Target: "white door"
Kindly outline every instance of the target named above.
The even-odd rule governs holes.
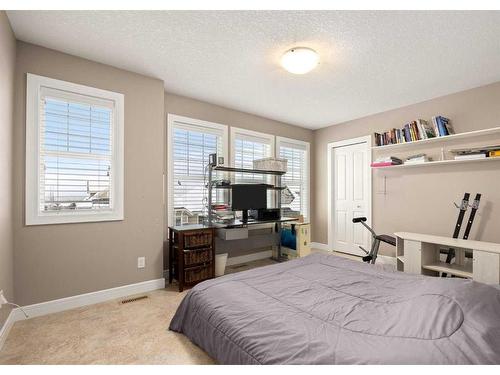
[[[333,215],[331,232],[333,236],[333,250],[358,255],[366,255],[359,249],[360,245],[369,251],[370,235],[366,228],[359,223],[352,223],[353,217],[368,217],[370,210],[370,186],[369,182],[371,171],[368,162],[368,146],[367,142],[338,147],[333,148],[332,162],[332,177],[333,188],[332,211]],[[370,217],[366,223],[370,225]]]

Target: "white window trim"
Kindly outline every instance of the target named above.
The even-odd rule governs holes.
[[[311,198],[311,182],[310,175],[311,167],[310,144],[309,142],[294,139],[278,136],[276,136],[276,154],[279,158],[279,151],[282,143],[294,144],[302,146],[305,146],[306,150],[307,160],[306,159],[307,169],[306,177],[307,179],[307,198],[306,202],[307,206],[307,220],[310,220],[311,214],[311,204],[310,206]]]
[[[26,116],[26,172],[25,189],[26,193],[25,218],[26,225],[33,225],[113,221],[124,220],[124,95],[122,94],[50,78],[27,73]],[[113,148],[112,160],[114,169],[114,177],[111,188],[111,194],[113,201],[113,209],[106,212],[84,212],[80,211],[40,213],[39,188],[38,184],[40,160],[39,137],[39,108],[40,92],[42,87],[47,87],[74,93],[113,101],[115,107],[114,111]]]
[[[173,149],[172,145],[173,135],[173,130],[175,126],[175,123],[184,123],[187,129],[189,126],[210,129],[214,129],[222,132],[222,141],[223,151],[224,165],[228,165],[228,126],[221,124],[182,116],[168,113],[167,117],[167,183],[168,187],[167,192],[167,225],[170,226],[176,225],[173,221],[173,199],[174,195],[173,188],[174,179],[173,156]]]
[[[270,157],[275,157],[275,136],[271,134],[254,131],[235,127],[231,127],[230,132],[230,151],[231,149],[230,156],[230,165],[234,167],[235,163],[235,142],[237,135],[241,134],[241,135],[245,136],[245,135],[264,139],[268,140],[271,148]]]

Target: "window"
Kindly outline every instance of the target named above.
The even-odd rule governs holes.
[[[281,137],[277,137],[277,146],[279,157],[288,160],[287,168],[287,172],[283,177],[283,184],[287,186],[294,195],[294,199],[291,204],[282,206],[287,207],[292,211],[302,214],[305,218],[309,218],[309,143]]]
[[[26,224],[31,225],[116,220],[123,220],[123,143],[124,95],[116,93],[35,75],[27,74],[26,140]]]
[[[274,136],[272,135],[236,128],[231,128],[232,161],[232,165],[237,168],[253,169],[253,161],[255,160],[274,156]],[[234,176],[235,182],[242,183],[256,183],[258,182],[269,183],[269,176],[265,176],[258,174],[235,173]]]
[[[201,222],[206,213],[207,203],[206,198],[207,168],[209,154],[216,153],[227,160],[227,126],[168,114],[168,129],[169,169],[168,174],[169,182],[168,207],[169,211],[168,220],[170,225],[180,225],[197,223]],[[213,202],[222,201],[221,191],[216,192],[214,188]],[[222,174],[213,177],[222,178]]]

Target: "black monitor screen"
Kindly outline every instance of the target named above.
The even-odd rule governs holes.
[[[265,185],[251,184],[246,185],[244,184],[233,184],[232,187],[232,210],[239,210],[262,209],[267,208],[267,189]]]

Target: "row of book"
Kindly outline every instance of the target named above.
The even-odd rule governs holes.
[[[390,157],[381,157],[376,159],[376,160],[371,163],[371,167],[376,168],[382,167],[386,167],[403,164],[402,160],[398,158],[393,156],[388,156]]]
[[[453,128],[449,119],[442,116],[434,116],[431,120],[431,124],[425,120],[419,119],[406,124],[400,129],[395,128],[384,133],[374,133],[376,146],[381,146],[393,144],[397,144],[410,142],[454,134]]]
[[[375,168],[386,167],[394,166],[404,164],[417,164],[426,163],[432,160],[425,154],[418,154],[407,157],[404,161],[401,159],[393,156],[376,158],[378,159],[371,163],[371,167]]]
[[[500,157],[500,145],[496,145],[494,146],[487,146],[468,149],[452,150],[451,152],[455,154],[454,159],[457,160],[462,160],[481,159],[489,157]]]
[[[406,159],[404,162],[404,164],[420,164],[432,161],[425,153],[423,153],[421,154],[413,155],[406,158]]]
[[[468,160],[488,158],[500,157],[500,145],[493,146],[483,146],[474,148],[450,150],[451,153],[455,154],[454,159],[457,160]],[[376,168],[395,166],[403,164],[420,164],[433,161],[425,153],[421,153],[407,157],[404,161],[401,159],[394,156],[380,157],[371,163],[371,167]]]

